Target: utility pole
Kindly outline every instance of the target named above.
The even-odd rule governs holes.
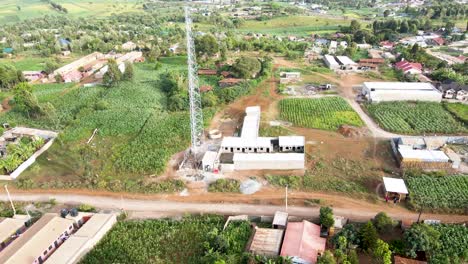
[[[5,183],[4,187],[7,193],[8,198],[12,207],[14,215],[13,216],[17,215],[16,214],[16,210],[15,208],[12,200],[8,189],[6,184]]]
[[[286,185],[285,190],[285,207],[287,213],[288,211],[288,185]]]

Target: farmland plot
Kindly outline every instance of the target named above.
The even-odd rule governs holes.
[[[301,98],[285,99],[281,100],[279,105],[281,118],[292,123],[296,126],[311,128],[315,128],[327,130],[336,130],[341,125],[363,126],[363,122],[358,115],[345,100],[340,97],[324,97],[326,98],[314,99],[307,99]]]
[[[216,263],[213,261],[222,259],[229,263],[242,263],[241,258],[251,232],[249,221],[231,222],[223,232],[223,216],[202,216],[200,217],[185,217],[179,221],[167,219],[138,221],[128,221],[118,222],[104,238],[80,263],[99,263],[103,260],[108,263]]]
[[[375,104],[367,104],[366,108],[374,120],[384,129],[391,132],[412,134],[435,133],[440,133],[451,134],[467,132],[468,130],[461,122],[456,120],[441,104],[432,102],[383,102]]]
[[[407,181],[410,193],[410,202],[414,207],[437,211],[438,210],[463,210],[468,204],[468,176],[464,175],[446,176],[413,175],[407,178]]]

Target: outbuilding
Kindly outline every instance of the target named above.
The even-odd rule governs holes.
[[[330,69],[335,70],[340,68],[340,65],[332,55],[324,55],[323,58],[324,62],[327,66]]]
[[[287,224],[288,220],[288,213],[286,212],[276,211],[274,216],[272,226],[273,224],[273,228],[278,229],[286,229]]]
[[[268,256],[269,257],[274,257],[279,255],[284,232],[285,231],[281,229],[261,228],[256,228],[254,236],[251,244],[249,250],[252,253],[256,255]]]
[[[405,183],[403,179],[393,178],[383,177],[383,181],[385,193],[385,197],[387,197],[392,200],[396,197],[397,197],[398,201],[402,200],[401,199],[401,195],[407,195],[408,191]]]

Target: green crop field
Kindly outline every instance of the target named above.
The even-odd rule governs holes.
[[[410,194],[410,203],[416,208],[422,208],[425,210],[433,211],[442,210],[458,210],[464,211],[468,203],[468,176],[464,175],[444,176],[416,175],[412,175],[406,179]]]
[[[466,261],[468,258],[468,227],[460,224],[440,224],[432,226],[440,233],[439,243],[440,241],[440,247],[435,250],[434,255],[431,259],[435,259],[440,256],[439,260],[446,258],[447,256],[452,260],[451,263],[464,263],[464,261],[460,262],[460,257]],[[434,261],[430,261],[433,263],[438,263],[440,262]]]
[[[227,261],[222,263],[241,263],[243,253],[251,232],[250,223],[246,221],[231,222],[223,232],[224,220],[222,216],[202,216],[200,217],[186,217],[179,221],[165,219],[161,220],[129,221],[118,222],[96,247],[89,252],[80,263],[84,264],[99,263],[103,261],[108,263],[221,263],[220,259]]]
[[[135,0],[95,0],[85,1],[63,0],[54,0],[54,2],[59,4],[68,10],[68,14],[75,17],[86,16],[107,16],[113,13],[119,13],[135,11],[142,9],[142,4]],[[2,0],[0,7],[0,24],[8,23],[12,23],[31,18],[43,16],[49,14],[58,15],[63,14],[51,8],[50,4],[45,1],[39,0]]]
[[[468,105],[460,103],[448,103],[444,104],[445,108],[449,111],[459,119],[468,125]]]
[[[442,133],[451,134],[467,132],[468,130],[466,126],[464,126],[462,122],[456,120],[440,103],[428,102],[383,102],[375,104],[366,104],[365,107],[375,121],[384,129],[392,132],[413,134],[432,133]]]
[[[276,18],[266,21],[260,21],[250,20],[245,22],[237,31],[245,33],[252,32],[279,35],[288,35],[292,34],[303,35],[307,35],[318,32],[325,33],[336,31],[339,25],[349,25],[349,21],[345,19],[324,17],[320,16],[289,16]]]
[[[31,119],[15,109],[0,114],[0,120],[15,125],[20,125],[60,131],[60,139],[50,150],[40,157],[34,166],[22,175],[23,180],[34,180],[35,187],[75,187],[102,188],[112,190],[141,191],[177,191],[182,186],[177,181],[155,185],[151,182],[140,182],[146,179],[143,175],[157,175],[163,172],[170,157],[188,146],[190,142],[189,131],[188,112],[167,112],[166,107],[166,96],[158,87],[159,74],[166,71],[169,66],[174,70],[185,70],[185,57],[162,59],[163,67],[156,72],[151,64],[135,64],[135,80],[131,82],[121,82],[115,87],[109,88],[100,86],[85,88],[75,84],[47,84],[34,86],[34,92],[40,103],[50,103],[56,109],[53,118],[41,118]],[[91,146],[85,143],[95,129],[99,130]],[[214,112],[208,109],[205,113],[206,120],[209,120]],[[33,187],[30,182],[22,187]],[[146,185],[149,189],[137,188]]]
[[[302,98],[286,99],[281,100],[279,104],[280,114],[281,118],[292,123],[297,126],[322,129],[327,130],[336,130],[341,125],[363,126],[363,122],[358,115],[344,99],[340,97],[324,97],[326,98],[314,99],[304,99]]]

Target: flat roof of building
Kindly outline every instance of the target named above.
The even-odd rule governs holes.
[[[224,137],[221,144],[221,147],[231,147],[235,148],[252,147],[269,147],[272,145],[271,142],[272,138],[266,137],[260,137],[252,139],[248,139],[239,137]]]
[[[278,137],[279,141],[279,146],[304,146],[305,138],[302,136],[280,136]]]
[[[243,125],[242,127],[241,134],[241,138],[246,139],[254,139],[258,137],[259,126],[260,116],[258,115],[252,114],[244,117]]]
[[[277,161],[304,161],[304,154],[302,153],[234,153],[234,157],[233,158],[234,162],[239,161]]]
[[[448,156],[442,151],[438,150],[430,150],[426,149],[422,150],[418,149],[413,149],[410,147],[405,147],[399,146],[398,151],[404,160],[411,160],[429,162],[448,162],[449,160]]]
[[[427,90],[431,91],[435,90],[439,91],[430,83],[408,82],[364,82],[363,85],[369,89],[380,90]]]
[[[26,219],[7,218],[0,222],[0,242],[2,242],[13,235],[19,229],[24,226],[25,226],[25,223]]]
[[[64,232],[68,230],[69,226],[73,225],[74,221],[60,217],[56,214],[45,214],[23,234],[12,242],[9,246],[0,253],[0,263],[7,264],[32,264],[37,258],[43,254],[44,250],[47,250],[48,246],[53,244]]]
[[[252,242],[250,246],[250,251],[254,252],[259,255],[274,256],[278,256],[280,251],[284,230],[279,229],[261,228],[256,228],[254,236]]]
[[[405,183],[403,179],[384,177],[383,176],[383,181],[385,189],[388,192],[393,192],[397,193],[408,194],[408,191]]]

